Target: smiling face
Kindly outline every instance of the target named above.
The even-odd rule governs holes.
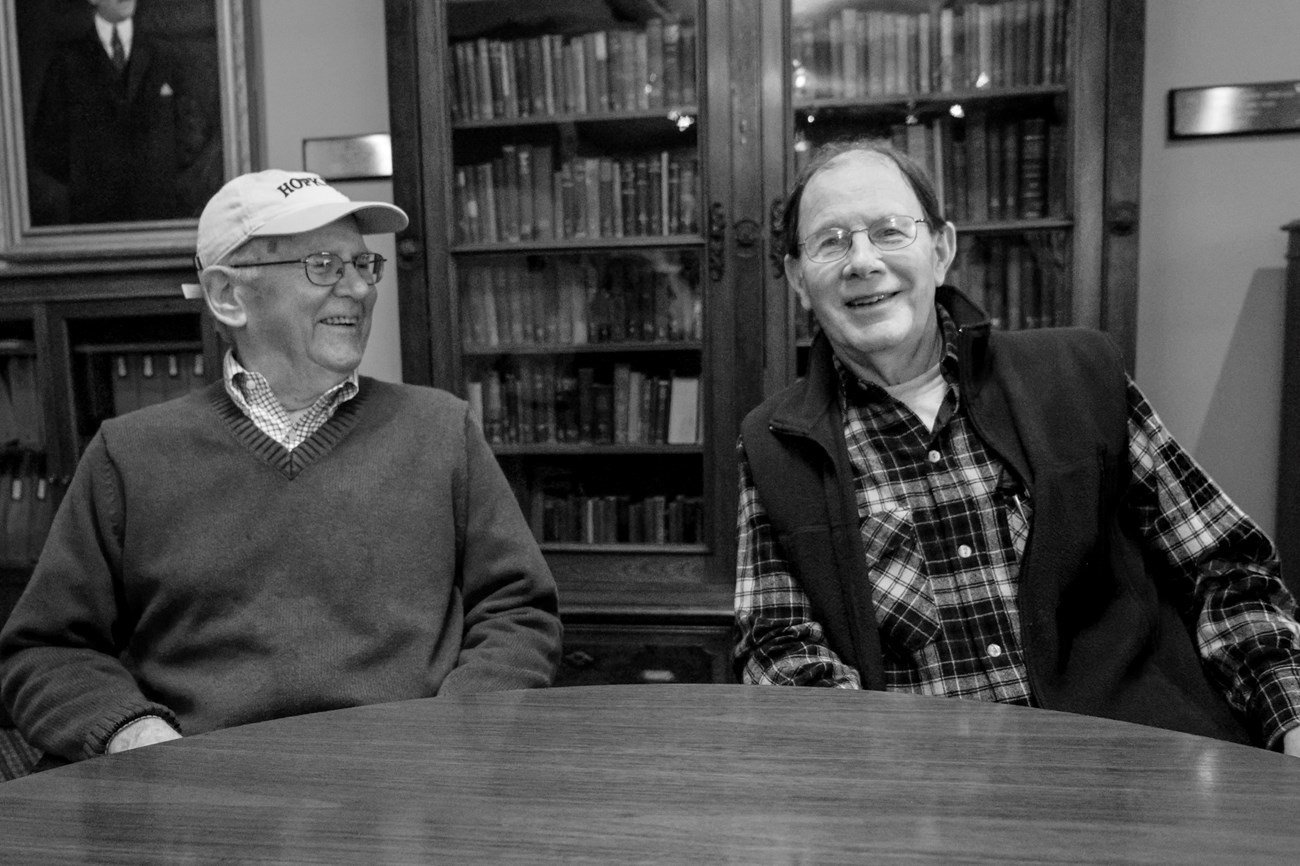
[[[938,321],[935,305],[935,288],[942,283],[955,251],[955,231],[949,222],[936,231],[928,223],[918,224],[915,242],[899,250],[878,250],[862,231],[854,234],[850,251],[838,262],[814,263],[804,254],[785,257],[786,276],[804,308],[813,312],[839,358],[861,378],[887,385],[901,383],[924,373],[937,361]],[[923,219],[925,214],[918,197],[900,169],[889,158],[875,153],[851,150],[836,157],[808,181],[799,203],[798,230],[802,238],[829,227],[861,229],[880,219],[894,214]]]
[[[281,264],[259,267],[255,277],[237,289],[246,317],[244,326],[236,331],[235,339],[239,360],[247,368],[265,375],[273,391],[287,409],[302,408],[348,377],[360,364],[368,339],[377,289],[363,281],[350,259],[368,250],[353,218],[349,217],[310,232],[280,239],[273,255],[261,249],[255,257],[239,257],[247,261],[273,261],[297,259],[312,253],[332,252],[347,260],[342,279],[331,288],[310,283],[301,264]]]

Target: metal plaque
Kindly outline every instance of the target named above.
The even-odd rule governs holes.
[[[1182,138],[1291,132],[1300,130],[1300,81],[1275,82],[1176,89],[1169,91],[1169,138]]]

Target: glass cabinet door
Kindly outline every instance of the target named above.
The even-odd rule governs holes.
[[[712,552],[713,515],[722,511],[707,481],[712,372],[706,348],[713,309],[706,286],[703,206],[706,184],[701,131],[702,29],[697,4],[691,1],[539,4],[475,0],[446,4],[450,145],[448,266],[456,316],[451,386],[469,399],[538,539],[557,572],[615,569],[624,554],[698,556]]]
[[[1100,326],[1094,314],[1099,252],[1076,264],[1079,225],[1077,191],[1084,182],[1100,188],[1098,176],[1081,179],[1075,156],[1094,134],[1079,132],[1080,122],[1097,116],[1099,101],[1081,96],[1076,58],[1096,41],[1080,41],[1075,22],[1078,7],[1088,0],[1000,0],[991,3],[956,0],[790,0],[787,7],[789,136],[785,171],[791,181],[820,144],[843,138],[866,137],[886,140],[921,163],[934,179],[945,216],[957,226],[959,245],[948,282],[961,288],[987,311],[995,327],[1014,329],[1078,323]],[[802,372],[815,326],[807,312],[793,308],[788,329],[795,344],[795,371]],[[1105,76],[1096,67],[1087,74]]]

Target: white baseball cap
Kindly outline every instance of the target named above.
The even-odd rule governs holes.
[[[229,181],[210,199],[199,218],[195,267],[200,273],[205,267],[217,263],[253,237],[291,235],[314,230],[347,216],[355,217],[362,235],[398,232],[407,226],[408,218],[404,211],[389,203],[351,200],[314,173],[269,169],[239,176]],[[199,284],[185,284],[181,287],[186,298],[202,297]]]

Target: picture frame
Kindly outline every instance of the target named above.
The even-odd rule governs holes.
[[[196,241],[198,211],[225,180],[252,169],[256,135],[251,119],[253,53],[251,49],[250,0],[117,0],[112,5],[133,10],[130,55],[117,73],[95,32],[93,0],[0,0],[0,258],[0,262],[62,262],[191,255]],[[95,138],[86,133],[89,119],[114,124]],[[114,73],[110,100],[98,93]],[[104,151],[118,155],[110,161],[102,156]],[[122,117],[130,113],[130,133]]]

